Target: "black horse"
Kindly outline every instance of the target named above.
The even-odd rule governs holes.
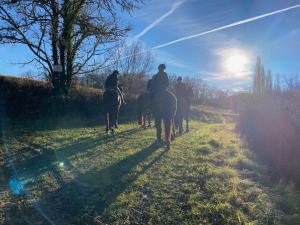
[[[103,94],[103,105],[105,118],[106,128],[106,132],[111,131],[114,135],[115,131],[114,129],[118,127],[118,117],[120,108],[122,104],[122,99],[117,90],[115,89],[107,89]]]
[[[155,120],[156,132],[157,141],[159,144],[164,142],[168,150],[170,148],[170,144],[172,139],[175,138],[174,129],[174,119],[177,107],[177,100],[174,94],[168,91],[161,91],[158,93],[154,93],[152,97],[152,107],[154,115]],[[164,132],[162,133],[162,128]],[[163,125],[162,127],[162,123],[163,121]],[[163,137],[162,136],[164,133]]]
[[[152,112],[151,105],[151,97],[150,93],[146,92],[141,94],[140,94],[137,99],[138,118],[138,124],[145,128],[146,128],[146,121],[148,121],[148,127],[151,127],[151,116]]]

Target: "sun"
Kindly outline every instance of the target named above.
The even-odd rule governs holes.
[[[239,52],[235,53],[231,54],[233,55],[226,56],[226,57],[224,60],[224,66],[227,72],[232,73],[232,75],[237,75],[240,73],[244,72],[247,68],[249,61],[248,57],[243,53]]]

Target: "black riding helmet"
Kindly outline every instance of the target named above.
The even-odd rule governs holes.
[[[182,77],[180,75],[177,79],[177,82],[181,82],[182,81]]]
[[[114,70],[112,74],[115,75],[119,75],[119,74],[118,70]]]
[[[166,65],[164,64],[160,64],[158,67],[159,70],[162,70],[166,69]]]

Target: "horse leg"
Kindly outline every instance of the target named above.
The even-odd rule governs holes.
[[[145,112],[143,112],[142,117],[142,127],[145,128],[146,128],[146,123],[145,118],[146,120],[146,116]]]
[[[151,125],[151,117],[150,113],[147,113],[148,126],[150,129]]]
[[[109,127],[110,122],[109,119],[110,121],[109,117],[109,113],[107,111],[105,114],[105,120],[106,128],[106,132],[108,132],[110,128]]]
[[[171,139],[172,141],[175,140],[176,134],[175,136],[176,132],[175,125],[175,120],[173,117],[171,124],[172,128],[171,126]]]
[[[189,112],[186,112],[185,118],[186,122],[186,132],[189,132]]]
[[[115,116],[113,111],[110,111],[109,114],[109,120],[110,126],[109,124],[109,129],[113,135],[115,133],[114,129],[115,123]]]
[[[172,123],[172,119],[168,119],[170,118],[164,120],[165,124],[164,122],[165,130],[165,137],[166,141],[165,141],[167,149],[170,149],[171,137]]]
[[[179,127],[179,134],[182,134],[183,132],[183,118],[182,113],[179,117],[178,125]]]
[[[179,119],[178,111],[175,116],[174,122],[175,128],[175,130],[178,130],[179,126],[179,121],[178,123]]]
[[[143,112],[140,105],[139,107],[138,105],[138,125],[142,126],[143,124]]]
[[[161,138],[162,133],[161,122],[161,118],[160,116],[156,116],[155,119],[156,135],[157,143],[160,144],[162,143],[162,136]]]
[[[118,128],[118,121],[119,113],[119,109],[117,109],[114,114],[114,127],[117,128]]]

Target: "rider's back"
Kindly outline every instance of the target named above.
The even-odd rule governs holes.
[[[151,90],[154,92],[166,91],[169,86],[169,80],[168,75],[164,72],[159,72],[153,76],[151,83]]]
[[[178,99],[178,97],[185,98],[186,98],[187,94],[187,89],[185,84],[183,83],[176,83],[175,88],[175,94]]]
[[[105,88],[108,89],[113,88],[117,88],[118,86],[118,78],[116,74],[112,74],[108,76],[105,82]]]

